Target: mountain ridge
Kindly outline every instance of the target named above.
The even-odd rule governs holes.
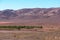
[[[30,23],[32,22],[35,23],[33,22],[42,23],[54,23],[58,24],[56,23],[60,24],[59,20],[60,22],[60,8],[30,8],[32,9],[28,8],[30,9],[26,8],[24,9],[14,10],[8,9],[0,11],[0,21],[4,22],[2,21],[7,22],[5,21],[9,22],[20,23],[28,23],[26,22]]]

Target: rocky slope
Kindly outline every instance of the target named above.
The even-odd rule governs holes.
[[[38,24],[39,23],[54,23],[58,24],[56,23],[60,24],[59,20],[60,22],[60,8],[26,8],[24,9],[14,10],[8,9],[0,11],[0,21],[5,22],[7,21],[8,22],[21,23],[34,23],[32,24],[36,23]]]

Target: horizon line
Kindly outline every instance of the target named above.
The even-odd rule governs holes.
[[[25,9],[29,9],[40,8],[60,8],[60,7],[34,7],[30,8],[21,8],[15,9],[11,8],[1,9],[0,10],[4,10],[9,9],[14,10]]]

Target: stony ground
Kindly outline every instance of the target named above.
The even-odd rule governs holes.
[[[60,40],[60,31],[47,32],[45,31],[0,31],[0,40]]]

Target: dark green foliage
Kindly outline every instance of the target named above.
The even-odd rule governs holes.
[[[39,28],[43,28],[43,26],[0,26],[0,30],[2,28],[7,29],[5,28],[12,29],[18,29],[19,30],[23,28],[28,29]]]
[[[37,28],[43,28],[43,26],[37,26]]]
[[[35,27],[32,26],[25,26],[26,29],[31,29]]]

